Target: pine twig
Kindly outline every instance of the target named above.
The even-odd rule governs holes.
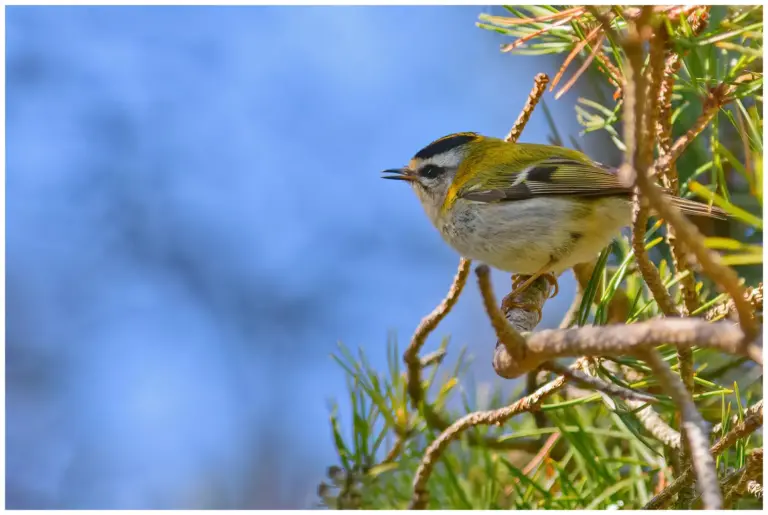
[[[653,92],[647,91],[647,81],[642,71],[644,59],[643,54],[643,38],[651,16],[652,6],[643,6],[644,13],[632,27],[623,45],[629,66],[625,68],[626,75],[624,89],[624,125],[626,149],[624,163],[620,170],[620,178],[627,184],[634,184],[636,174],[635,170],[645,170],[652,162],[655,137],[655,130],[649,130],[648,122],[651,118],[646,101],[648,94]],[[649,202],[636,187],[633,198],[632,235],[632,248],[639,269],[660,310],[667,316],[679,316],[679,313],[656,268],[645,249],[645,236],[649,214]]]
[[[446,297],[428,316],[423,319],[417,328],[403,357],[407,367],[407,389],[413,408],[417,410],[424,399],[424,391],[422,387],[421,373],[425,364],[418,354],[427,337],[445,317],[456,303],[464,287],[471,268],[471,261],[461,258],[457,273]],[[501,442],[491,437],[482,437],[472,434],[469,439],[470,444],[483,446],[496,449],[520,449],[528,451],[536,449],[537,445],[534,440]],[[436,431],[443,431],[450,426],[450,422],[429,403],[424,402],[422,407],[424,419],[429,427]]]
[[[667,343],[677,346],[690,346],[695,345],[705,348],[715,348],[728,353],[747,356],[762,364],[761,338],[751,342],[747,347],[743,346],[744,335],[739,328],[730,323],[708,323],[700,319],[682,318],[657,319],[630,325],[617,324],[597,327],[590,326],[560,330],[546,330],[534,333],[525,338],[519,333],[532,331],[530,319],[519,316],[521,310],[512,310],[519,317],[512,323],[503,317],[496,305],[487,267],[483,265],[477,268],[478,283],[486,310],[499,338],[494,357],[494,368],[501,377],[510,378],[518,377],[541,366],[544,362],[561,357],[596,356],[617,356],[641,353],[654,346]],[[547,295],[540,290],[538,294],[528,292],[538,283],[534,283],[525,293],[541,299]]]
[[[666,392],[673,399],[680,410],[684,432],[690,451],[690,457],[702,496],[705,509],[716,510],[722,507],[722,495],[720,490],[714,458],[710,453],[708,448],[709,436],[706,423],[696,407],[690,394],[678,376],[674,374],[669,366],[655,350],[649,350],[645,356],[645,360],[653,372],[654,376]]]
[[[666,423],[651,407],[640,401],[631,400],[626,402],[633,409],[640,409],[634,413],[637,418],[646,430],[657,440],[671,449],[679,449],[681,445],[681,435]]]
[[[728,492],[724,500],[724,508],[728,509],[735,502],[736,498],[743,496],[747,491],[747,487],[750,482],[762,477],[763,473],[763,448],[753,449],[753,451],[747,455],[746,462],[739,479],[735,486]]]
[[[422,320],[413,335],[410,344],[404,354],[403,358],[407,366],[407,388],[413,406],[416,410],[423,399],[423,391],[421,383],[421,374],[422,366],[418,354],[429,335],[445,317],[456,303],[465,284],[471,268],[471,261],[463,258],[459,262],[457,273],[446,297],[429,315]]]
[[[593,389],[626,400],[654,404],[659,401],[656,397],[649,395],[602,380],[598,377],[592,376],[578,370],[574,370],[553,361],[543,363],[542,368],[563,376],[575,383],[581,384],[587,388]]]
[[[471,413],[456,421],[428,446],[416,471],[413,483],[413,496],[409,508],[413,510],[426,508],[428,504],[428,491],[426,487],[429,478],[438,460],[445,448],[463,432],[472,427],[480,425],[500,425],[519,413],[535,410],[549,396],[556,392],[565,385],[566,381],[565,377],[561,376],[540,388],[530,395],[522,398],[509,406],[494,410]],[[570,367],[574,369],[579,368],[584,364],[583,360],[579,360]]]
[[[510,131],[504,139],[508,142],[516,143],[531,116],[535,107],[546,90],[546,86],[549,81],[549,77],[544,73],[538,73],[534,79],[534,86],[522,110]]]
[[[709,450],[714,458],[732,446],[739,440],[749,435],[759,428],[763,423],[763,402],[761,399],[753,408],[751,415],[746,417],[730,431],[716,442]],[[659,494],[653,497],[642,509],[662,509],[666,508],[676,494],[685,486],[691,483],[694,479],[694,473],[692,469],[688,468],[678,478]]]

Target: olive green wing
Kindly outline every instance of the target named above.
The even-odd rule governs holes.
[[[615,171],[597,163],[562,157],[553,157],[529,165],[521,171],[508,165],[504,165],[484,173],[464,185],[458,193],[458,198],[487,203],[519,201],[541,197],[566,196],[581,198],[612,197],[630,197],[633,190],[622,185]],[[719,208],[687,199],[665,192],[668,200],[689,215],[710,217],[723,219],[727,218],[726,213]]]
[[[596,163],[592,163],[566,158],[557,157],[543,160],[530,165],[522,170],[514,169],[508,165],[503,165],[484,174],[475,181],[471,181],[464,185],[458,196],[465,199],[482,202],[497,202],[516,201],[549,196],[595,197],[610,196],[628,196],[632,191],[623,186],[614,172]]]

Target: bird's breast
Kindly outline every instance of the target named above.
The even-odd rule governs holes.
[[[484,203],[457,199],[452,208],[438,219],[435,224],[444,238],[458,253],[467,258],[480,261],[500,270],[527,275],[534,274],[551,262],[569,263],[570,256],[581,259],[583,255],[601,251],[599,245],[606,245],[625,221],[614,221],[601,210],[601,202],[578,203],[564,198],[550,197],[510,202]],[[598,230],[599,238],[593,238],[594,224],[605,225],[604,230]]]

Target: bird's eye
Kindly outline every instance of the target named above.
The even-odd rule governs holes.
[[[435,178],[444,173],[446,169],[432,164],[428,164],[420,169],[419,173],[422,177],[431,178]]]

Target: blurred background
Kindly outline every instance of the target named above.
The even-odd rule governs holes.
[[[329,400],[338,400],[343,421],[347,407],[344,373],[329,357],[340,340],[352,348],[364,348],[374,367],[386,367],[386,337],[394,334],[403,348],[420,319],[444,297],[459,259],[431,226],[412,192],[401,183],[380,181],[380,170],[404,165],[414,152],[437,137],[460,130],[504,137],[525,101],[537,72],[555,73],[559,61],[500,54],[501,37],[475,27],[476,16],[499,7],[17,7],[6,9],[7,144],[7,350],[6,506],[11,509],[305,508],[316,502],[316,486],[335,457],[328,420]],[[425,351],[436,348],[441,337],[451,335],[450,352],[467,345],[474,357],[473,374],[479,383],[495,380],[490,361],[495,340],[472,280],[456,309],[434,334]],[[576,88],[558,101],[546,96],[562,137],[579,136],[572,106]],[[556,326],[575,290],[570,274],[561,281],[561,294],[546,305],[542,328]],[[548,132],[545,116],[538,109],[521,140],[546,143]],[[495,273],[496,291],[509,291],[509,277]]]

